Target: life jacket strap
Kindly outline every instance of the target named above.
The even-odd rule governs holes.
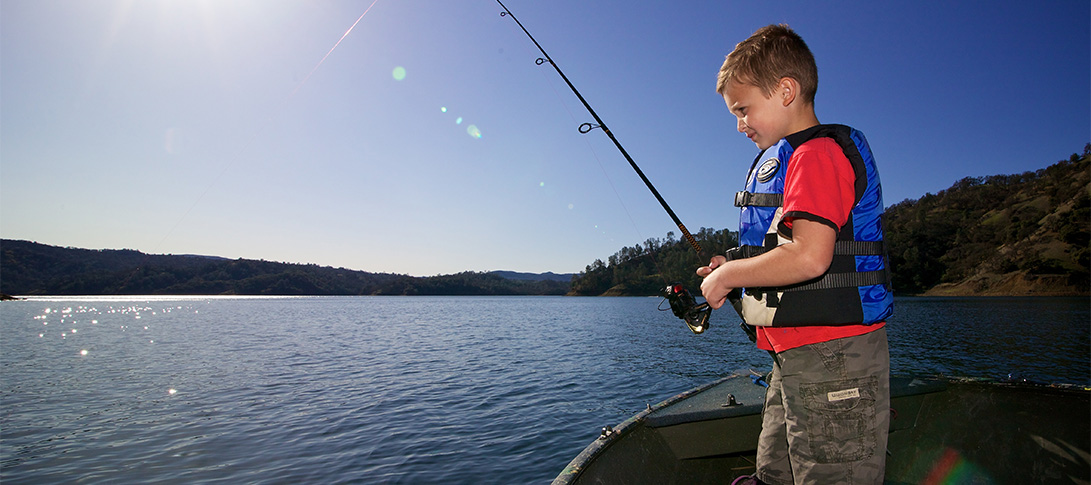
[[[884,241],[835,241],[834,254],[839,255],[870,256],[882,256],[886,254],[886,246]]]
[[[776,289],[764,288],[747,288],[748,293],[758,295],[764,292],[774,296],[776,290],[785,291],[805,291],[838,288],[857,287],[877,285],[889,285],[891,281],[891,274],[886,268],[874,271],[837,273],[828,273],[814,281],[796,286],[788,286]],[[886,247],[884,241],[835,241],[834,256],[885,256]],[[773,249],[767,247],[751,245],[745,245],[727,250],[726,256],[728,260],[740,259],[758,256]],[[770,306],[776,306],[774,301]]]
[[[876,271],[841,273],[828,273],[816,281],[806,284],[798,286],[791,286],[782,288],[784,292],[795,291],[801,291],[818,290],[834,288],[859,287],[863,286],[884,285],[889,284],[889,275],[887,271],[883,270],[876,270]]]
[[[763,207],[779,207],[783,205],[783,194],[775,193],[753,193],[746,191],[736,192],[734,205],[737,207],[754,206]]]
[[[842,241],[835,241],[834,252],[834,256],[882,256],[886,254],[886,249],[884,241]],[[728,250],[726,256],[729,261],[731,260],[754,257],[769,251],[774,248],[769,247],[750,245],[743,245]]]

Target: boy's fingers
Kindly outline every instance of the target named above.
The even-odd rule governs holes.
[[[723,256],[718,256],[711,258],[709,266],[712,269],[714,269],[725,263],[728,260]]]

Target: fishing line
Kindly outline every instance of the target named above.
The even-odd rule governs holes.
[[[629,221],[635,233],[638,237],[643,233],[637,224],[633,216],[605,167],[594,146],[588,138],[582,138],[592,155],[595,161]],[[557,89],[553,82],[545,72],[541,72],[542,78],[554,93],[560,105],[562,106],[573,122],[578,123],[577,118],[570,108],[568,104]],[[646,254],[656,268],[664,282],[668,284],[662,267],[658,262],[653,252],[649,251]],[[528,52],[535,56],[532,49],[528,48]],[[585,134],[581,130],[581,134]]]
[[[592,155],[595,161],[629,221],[635,233],[639,236],[643,233],[629,210],[595,148],[588,138],[582,138]],[[573,122],[578,123],[576,116],[570,108],[568,104],[557,89],[554,83],[545,72],[541,72],[542,78],[554,93],[558,101]],[[666,279],[662,266],[660,265],[653,252],[649,251],[646,254],[656,268],[664,282],[669,283]],[[532,55],[536,55],[533,50],[528,47],[526,51]],[[598,224],[594,228],[599,229]]]
[[[582,138],[591,153],[604,177],[627,217],[637,235],[643,234],[625,203],[603,163],[595,148],[588,138]],[[543,71],[542,76],[546,83],[554,93],[560,105],[562,106],[573,122],[578,122],[576,117],[554,84]],[[649,252],[648,255],[658,270],[663,274],[662,268],[659,265],[653,254]],[[528,49],[528,53],[533,51]]]
[[[536,59],[536,64],[541,65],[547,62],[551,65],[581,102],[594,119],[596,123],[582,123],[578,129],[580,133],[585,134],[595,129],[601,129],[607,135],[655,197],[659,203],[682,232],[683,236],[700,257],[703,251],[700,245],[684,225],[643,172],[583,96],[579,92],[559,67],[530,33],[501,1],[497,0],[504,10],[500,16],[510,16],[540,51],[544,57]]]
[[[705,260],[701,246],[680,220],[658,191],[595,111],[544,49],[507,7],[501,1],[496,0],[504,10],[500,15],[511,17],[543,55],[534,61],[539,66],[548,62],[576,96],[594,119],[596,123],[582,123],[577,130],[582,134],[586,134],[595,129],[602,129],[628,162],[680,230],[684,238],[702,260]],[[695,298],[681,284],[671,284],[663,291],[675,315],[684,320],[693,333],[702,333],[707,327],[712,308],[706,303],[696,304]],[[653,262],[658,267],[653,255]],[[659,269],[661,275],[664,273]]]

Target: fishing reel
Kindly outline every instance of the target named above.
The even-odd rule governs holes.
[[[709,326],[709,320],[712,310],[708,302],[697,304],[694,296],[679,283],[675,283],[666,287],[663,291],[663,296],[669,301],[671,309],[675,316],[683,320],[692,332],[696,334],[702,334]]]

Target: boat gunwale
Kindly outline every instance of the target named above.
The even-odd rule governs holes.
[[[644,424],[647,416],[660,409],[668,407],[709,389],[715,387],[728,380],[743,377],[743,375],[735,373],[701,385],[670,397],[654,406],[650,404],[643,410],[615,426],[604,428],[604,434],[588,445],[577,455],[553,481],[551,485],[567,485],[575,482],[584,469],[583,464],[592,463],[597,456],[603,453],[614,443]]]
[[[552,482],[553,485],[567,485],[576,483],[588,464],[592,463],[611,446],[641,427],[647,425],[647,417],[659,410],[676,404],[730,380],[745,377],[743,374],[733,373],[675,395],[655,405],[651,405],[612,428],[608,427],[603,428],[603,434],[588,445],[576,456]],[[910,375],[891,376],[894,378],[907,378],[911,380],[922,380],[933,383],[915,392],[905,393],[904,396],[945,392],[950,385],[981,386],[992,386],[1010,388],[1025,391],[1064,394],[1091,392],[1091,386],[1075,384],[1051,384],[1015,379],[997,379],[947,376],[941,375]]]

